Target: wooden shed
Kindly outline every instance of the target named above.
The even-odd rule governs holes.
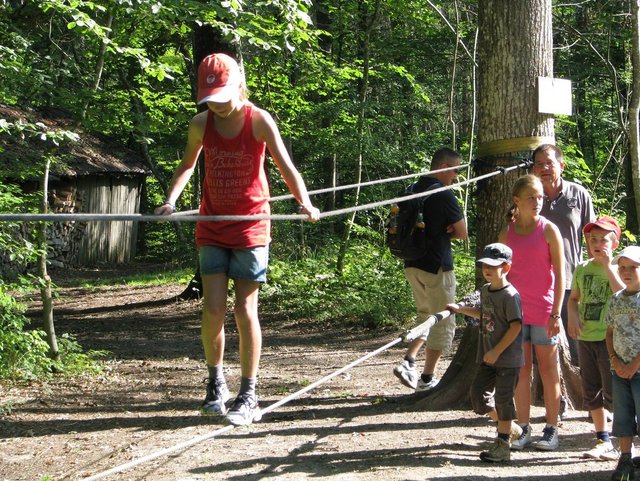
[[[22,110],[0,104],[0,118],[12,123],[20,120],[30,123],[42,122],[49,130],[71,130],[81,135],[79,141],[65,144],[53,150],[51,142],[45,142],[33,136],[0,135],[0,169],[3,177],[14,177],[16,172],[37,172],[44,164],[45,155],[54,153],[55,158],[50,171],[48,197],[50,213],[112,213],[127,214],[138,213],[145,194],[145,180],[150,171],[144,163],[140,155],[104,136],[84,132],[73,126],[70,119],[58,114]],[[48,224],[47,239],[51,249],[49,257],[53,265],[61,267],[66,265],[89,266],[101,263],[118,264],[126,263],[135,258],[139,223],[130,221],[112,222],[56,222]],[[19,183],[26,192],[42,191],[41,180],[32,174]]]

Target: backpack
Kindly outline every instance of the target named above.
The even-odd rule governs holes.
[[[415,260],[424,256],[429,248],[430,243],[426,236],[423,215],[423,206],[426,196],[403,201],[392,205],[386,226],[386,242],[389,249],[392,254],[404,260]],[[408,187],[401,195],[406,196],[429,190],[441,184],[435,183],[426,189],[420,189],[417,182]]]

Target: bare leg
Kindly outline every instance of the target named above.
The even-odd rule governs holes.
[[[530,420],[531,388],[532,358],[532,347],[530,342],[523,343],[524,357],[524,366],[520,369],[518,381],[514,395],[514,400],[519,423],[522,425],[529,424]]]
[[[240,353],[241,375],[245,378],[256,378],[261,354],[262,338],[258,314],[258,296],[260,283],[253,281],[239,279],[235,281],[235,293],[236,297],[234,311],[235,318],[239,334],[240,346],[239,345]]]
[[[425,365],[423,370],[423,374],[434,374],[435,369],[438,361],[441,356],[442,352],[441,350],[426,349],[426,356]]]
[[[538,367],[543,386],[543,395],[545,407],[547,424],[557,426],[561,391],[557,364],[558,360],[557,353],[557,346],[553,345],[535,345]]]
[[[214,366],[220,365],[223,361],[225,342],[224,321],[226,313],[226,309],[228,281],[226,274],[222,273],[202,275],[203,293],[203,309],[201,323],[201,335],[207,366]]]
[[[408,346],[406,354],[410,356],[414,359],[416,359],[419,352],[423,345],[425,341],[420,338],[416,338],[418,339],[413,340]]]

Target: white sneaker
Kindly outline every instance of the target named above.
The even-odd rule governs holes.
[[[534,447],[539,450],[550,451],[556,450],[559,446],[558,430],[556,426],[547,425],[543,430],[543,434],[541,439],[534,443]]]
[[[521,426],[522,432],[519,438],[511,443],[511,450],[523,450],[524,448],[532,443],[531,432],[531,426],[528,424],[524,426]]]
[[[582,454],[582,458],[587,458],[603,460],[618,460],[619,454],[610,441],[606,442],[602,440],[597,440],[595,446],[590,450]]]
[[[245,394],[239,394],[228,411],[225,417],[225,422],[235,426],[242,426],[250,424],[254,422],[259,422],[262,418],[262,414],[256,397]]]
[[[416,392],[425,392],[430,390],[434,388],[438,385],[439,381],[439,379],[435,377],[431,377],[433,378],[428,382],[423,381],[422,378],[418,379],[415,389]]]
[[[509,439],[511,443],[515,442],[515,441],[519,440],[523,433],[523,428],[517,424],[518,423],[512,421],[511,426],[510,433],[510,437]]]
[[[411,389],[416,389],[417,384],[419,376],[417,370],[409,364],[408,360],[404,360],[403,362],[394,368],[393,372],[395,376],[399,379],[402,384]]]

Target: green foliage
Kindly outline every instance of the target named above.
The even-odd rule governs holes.
[[[60,360],[53,360],[49,355],[49,347],[46,341],[46,334],[41,329],[29,329],[29,319],[24,315],[25,307],[19,303],[7,291],[7,286],[0,284],[0,379],[9,380],[23,380],[49,378],[55,374],[74,375],[85,373],[99,373],[101,369],[96,360],[106,353],[97,351],[82,352],[82,348],[72,336],[66,335],[59,336]]]
[[[335,274],[335,243],[331,243],[314,253],[299,259],[286,260],[273,257],[270,262],[268,283],[263,288],[262,302],[265,310],[274,310],[289,318],[311,318],[315,321],[328,321],[351,322],[358,325],[370,327],[403,323],[416,311],[410,301],[411,295],[397,259],[393,258],[378,246],[363,241],[354,246],[349,255],[348,267],[342,276]]]
[[[350,322],[363,327],[404,326],[412,322],[415,316],[415,306],[410,288],[404,275],[402,262],[391,255],[383,244],[380,233],[365,228],[355,227],[355,234],[342,277],[335,273],[336,241],[325,238],[322,248],[299,259],[273,256],[270,261],[268,283],[263,287],[262,302],[265,310],[276,310],[280,315],[292,318],[310,318],[316,321]],[[455,268],[457,280],[457,291],[460,297],[474,291],[475,262],[473,257],[466,253],[461,246],[456,246]]]

